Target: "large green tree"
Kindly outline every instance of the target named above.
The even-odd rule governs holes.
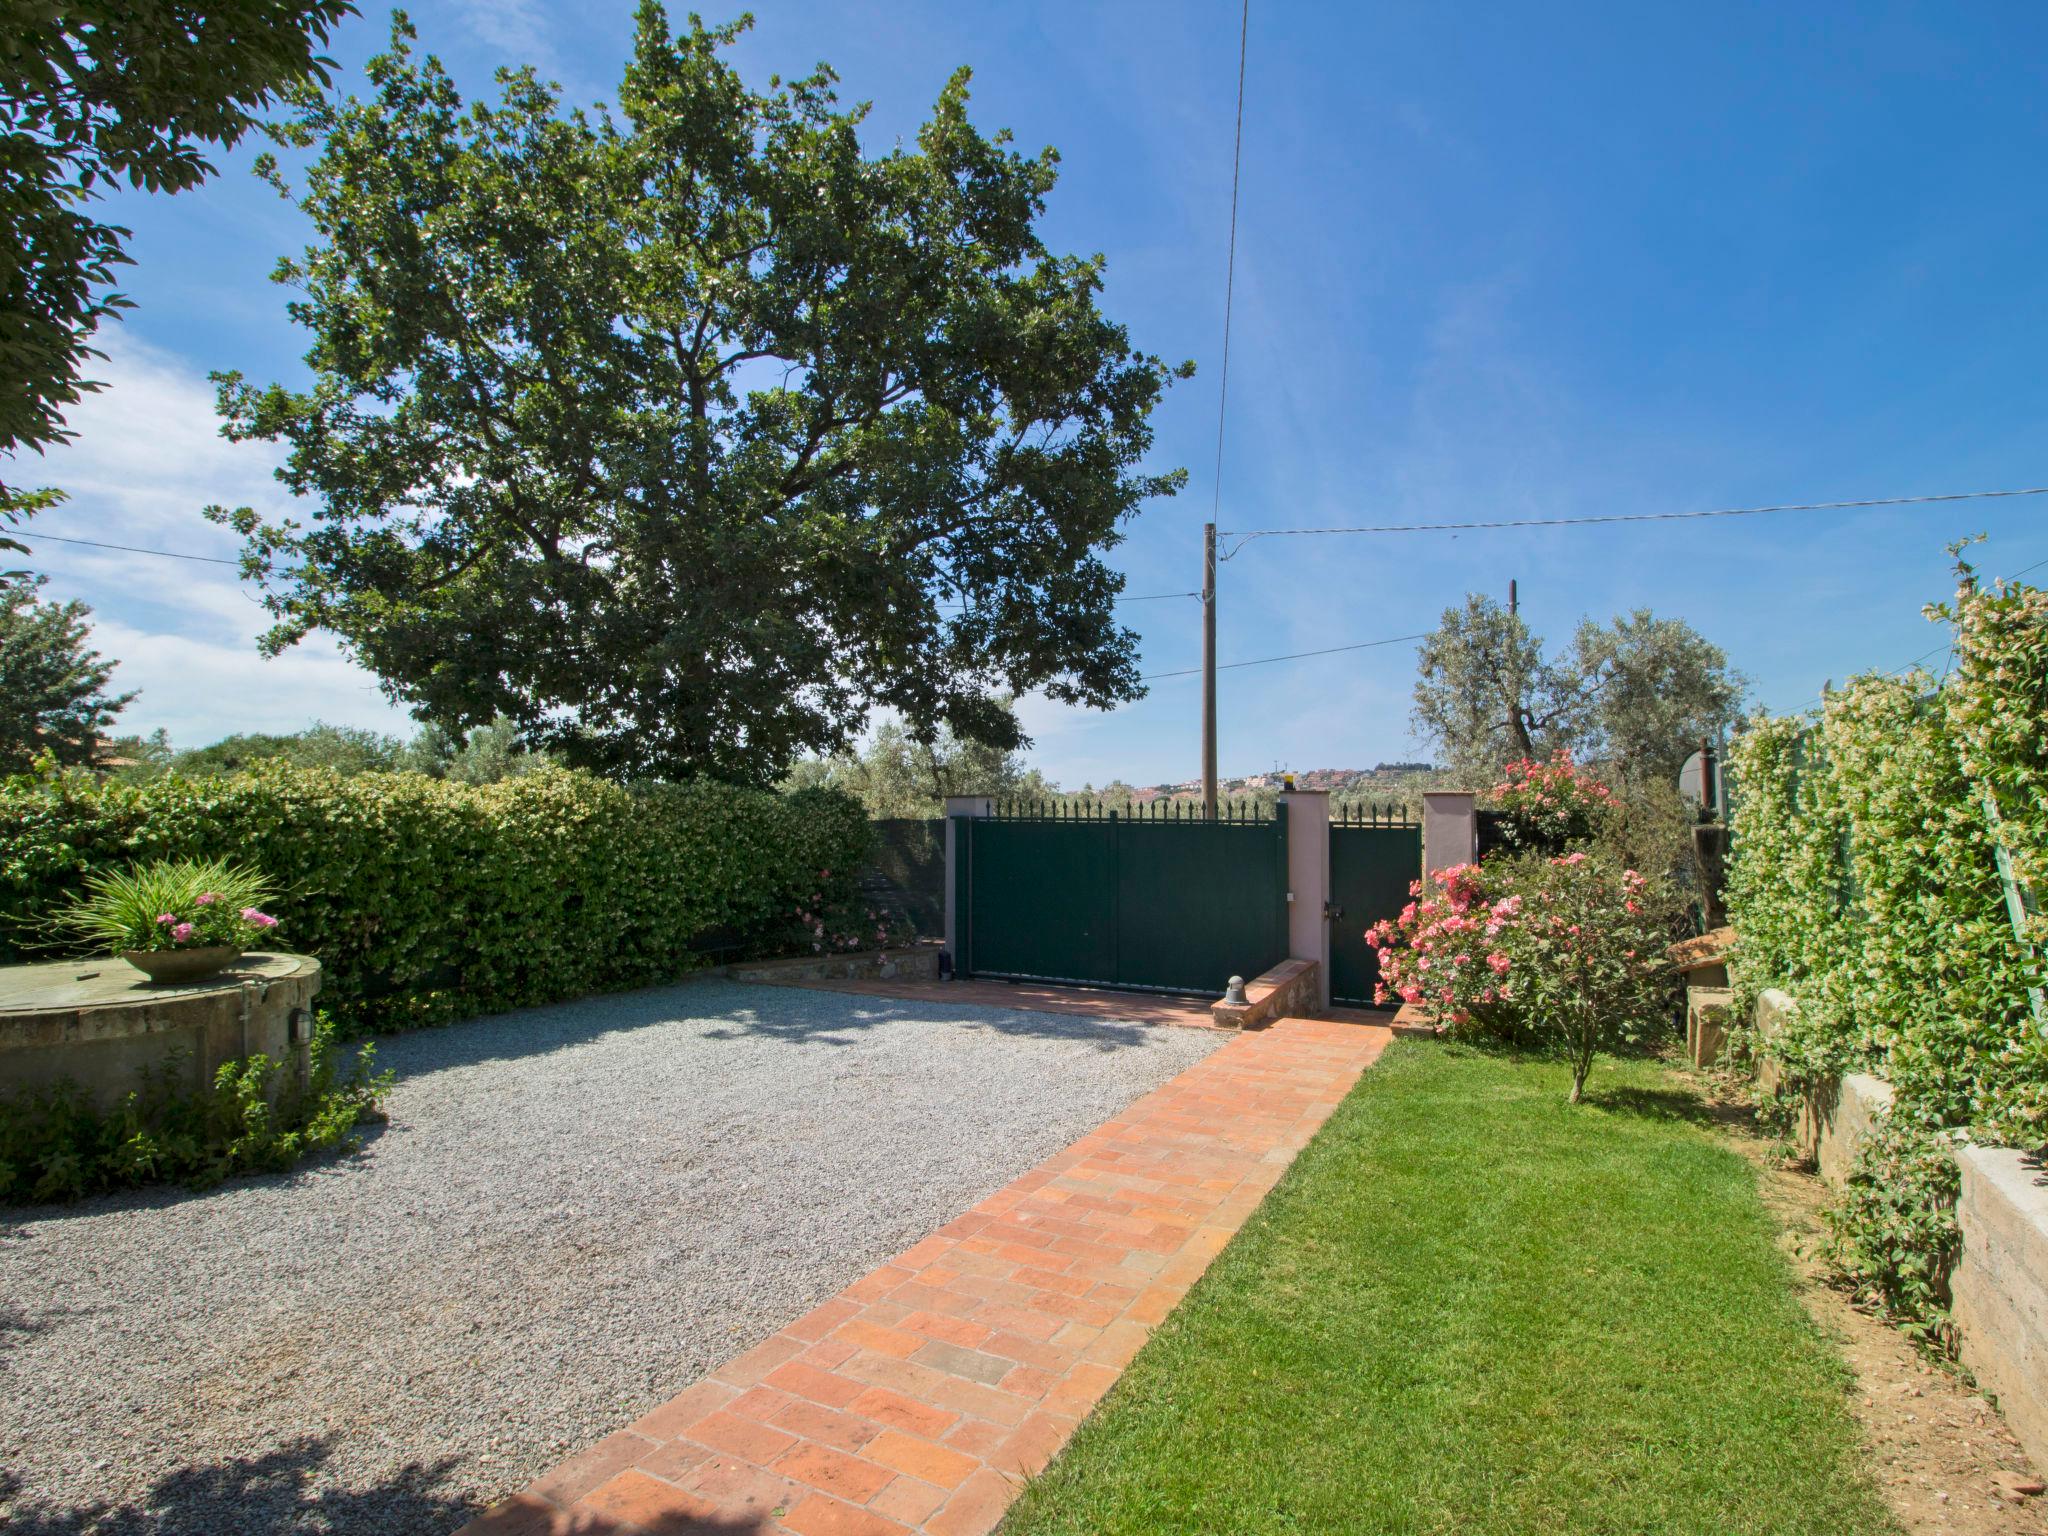
[[[528,744],[606,772],[776,781],[800,752],[838,750],[883,706],[925,740],[939,730],[1006,749],[1021,740],[1000,696],[1033,687],[1063,701],[1109,706],[1139,694],[1134,637],[1112,614],[1121,579],[1100,558],[1146,499],[1176,491],[1183,476],[1143,471],[1153,406],[1175,370],[1140,352],[1098,308],[1103,262],[1050,252],[1037,231],[1057,156],[1023,157],[969,124],[966,71],[954,75],[913,143],[870,155],[859,139],[865,108],[839,109],[830,70],[756,92],[721,57],[742,26],[672,30],[660,5],[643,3],[616,113],[568,111],[531,70],[501,73],[501,99],[467,105],[400,16],[365,101],[299,93],[278,138],[314,155],[294,196],[319,240],[277,275],[297,291],[290,313],[313,334],[310,389],[258,388],[224,374],[220,398],[229,436],[287,442],[283,482],[312,503],[309,521],[211,509],[249,534],[248,570],[268,584],[273,652],[320,626],[334,632],[416,715],[454,730],[510,717]]]
[[[135,694],[108,695],[105,690],[115,666],[89,647],[89,610],[82,602],[48,603],[38,597],[43,578],[0,587],[0,772],[27,772],[46,751],[62,766],[91,765],[100,755],[103,732]]]
[[[345,0],[0,0],[0,452],[42,448],[66,438],[62,412],[95,384],[79,377],[99,322],[130,303],[111,287],[129,232],[86,211],[104,186],[121,183],[158,192],[189,189],[211,173],[200,147],[235,144],[284,83],[319,76],[326,63],[315,51],[353,6]],[[56,494],[0,485],[0,527],[50,503]],[[20,543],[0,535],[0,548],[22,550]]]
[[[1419,649],[1413,720],[1417,730],[1439,748],[1450,767],[1468,780],[1492,776],[1509,760],[1568,749],[1584,760],[1599,760],[1625,785],[1674,779],[1687,754],[1736,718],[1745,685],[1722,651],[1681,620],[1658,618],[1644,608],[1605,624],[1582,620],[1569,647],[1553,660],[1523,619],[1485,595],[1469,593],[1463,605],[1449,609]]]

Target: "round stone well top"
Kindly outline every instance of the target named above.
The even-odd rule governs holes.
[[[321,984],[321,964],[311,956],[250,951],[216,975],[189,983],[155,983],[117,956],[0,967],[0,1095],[70,1079],[107,1101],[138,1085],[138,1074],[175,1058],[195,1086],[204,1084],[223,1061],[260,1052],[279,1062],[310,1038],[311,1003]]]

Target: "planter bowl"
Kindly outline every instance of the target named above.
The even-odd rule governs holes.
[[[134,950],[122,952],[121,958],[147,975],[152,982],[166,983],[191,982],[211,976],[238,960],[243,952],[235,946],[220,945],[195,948],[149,951]]]

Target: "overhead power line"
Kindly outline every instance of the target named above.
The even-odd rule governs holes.
[[[1250,530],[1230,530],[1223,535],[1240,541],[1223,558],[1232,558],[1254,539],[1288,536],[1375,534],[1484,530],[1640,522],[1654,522],[1752,516],[1788,512],[1858,510],[1911,505],[2048,495],[2048,486],[2024,488],[1901,496],[1825,502],[1653,513],[1622,513],[1576,517]]]
[[[1220,497],[1234,285],[1234,260],[1239,196],[1243,118],[1248,37],[1249,0],[1244,0],[1241,10],[1240,53],[1233,151],[1233,164],[1226,273],[1226,299],[1219,381],[1218,423],[1214,476],[1212,486],[1212,522],[1220,509]]]
[[[230,565],[240,565],[239,559],[167,551],[51,534],[28,528],[16,527],[16,537],[41,541],[57,542],[166,558]]]
[[[1219,664],[1217,670],[1259,666],[1350,651],[1387,646],[1427,638],[1427,632],[1368,642],[1362,642],[1304,652],[1237,662]],[[1197,667],[1140,676],[1140,680],[1145,681],[1197,674],[1204,669]]]
[[[1882,675],[1894,677],[1903,676],[1933,656],[1946,652],[1953,654],[1956,642],[1951,638],[1925,652],[1902,665],[1890,669]],[[1998,581],[2010,582],[2024,575],[2048,565],[2048,559],[2043,559],[1994,579]],[[1803,709],[1826,702],[1826,693],[1821,693],[1811,697],[1798,707]]]

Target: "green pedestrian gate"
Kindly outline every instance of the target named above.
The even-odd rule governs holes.
[[[1220,996],[1232,974],[1254,977],[1288,957],[1286,807],[1204,819],[1170,806],[1124,813],[1043,805],[998,808],[992,817],[955,817],[957,969],[964,976],[1051,981],[1148,991]]]
[[[1379,970],[1377,953],[1364,941],[1365,930],[1383,919],[1396,917],[1410,898],[1410,883],[1420,878],[1422,862],[1421,828],[1399,807],[1357,806],[1333,809],[1329,831],[1331,911],[1330,950],[1330,991],[1333,1004],[1358,1007],[1371,1007]]]

